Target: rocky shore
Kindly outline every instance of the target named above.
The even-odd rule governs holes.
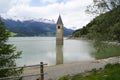
[[[63,64],[54,66],[48,66],[44,68],[44,72],[46,73],[44,77],[46,78],[43,80],[56,80],[60,77],[64,76],[65,75],[72,75],[80,73],[89,72],[93,70],[99,70],[103,69],[105,65],[111,63],[111,64],[120,63],[120,56],[118,57],[113,57],[105,59],[96,60],[92,61],[84,61],[72,63]],[[40,69],[38,68],[31,68],[33,69],[28,69],[24,70],[24,73],[30,73],[35,74],[40,73]],[[22,80],[35,80],[40,77],[38,76],[32,76],[30,77],[26,77]]]

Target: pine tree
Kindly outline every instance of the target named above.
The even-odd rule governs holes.
[[[11,67],[16,67],[16,65],[15,60],[19,58],[20,58],[21,52],[17,52],[16,50],[16,46],[15,48],[12,44],[7,44],[7,41],[9,37],[9,33],[5,28],[4,24],[1,20],[1,17],[0,19],[0,68]],[[0,78],[4,77],[15,76],[20,76],[18,75],[22,74],[22,69],[0,69]],[[11,79],[14,80],[20,80],[23,78],[17,78],[15,79]]]

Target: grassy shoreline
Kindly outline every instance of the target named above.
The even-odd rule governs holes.
[[[104,45],[104,46],[101,50],[97,51],[96,51],[90,54],[93,56],[97,59],[102,59],[112,57],[120,56],[120,45],[111,44],[108,44]]]
[[[93,44],[95,49],[97,49],[95,51],[90,54],[97,59],[103,59],[107,58],[112,57],[120,56],[120,43],[116,42],[113,42],[105,41],[101,43],[96,43],[92,40],[90,40],[86,38],[71,38],[69,39],[81,40],[85,40],[89,41]],[[99,47],[100,48],[100,45],[102,49],[98,49],[100,50],[98,52],[97,48]],[[97,44],[97,46],[94,45]]]

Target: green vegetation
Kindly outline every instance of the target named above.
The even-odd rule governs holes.
[[[101,14],[92,20],[92,21],[82,28],[77,30],[73,32],[72,37],[81,37],[90,39],[94,41],[94,47],[96,48],[96,52],[95,52],[91,54],[97,58],[97,59],[106,58],[114,56],[120,56],[120,45],[113,44],[109,44],[110,41],[120,42],[120,0],[93,0],[93,4],[88,6],[86,11],[89,13],[94,13]],[[59,80],[120,80],[120,64],[107,64],[104,69],[105,70],[96,71],[80,74],[79,74],[72,76],[65,76],[60,78]],[[109,43],[105,43],[106,40]]]
[[[16,33],[10,32],[10,37],[13,37],[17,35]]]
[[[95,18],[88,24],[82,28],[75,31],[72,36],[75,37],[81,37],[85,38],[83,37],[90,39],[94,41],[94,47],[96,48],[96,52],[92,53],[94,57],[95,56],[98,59],[102,58],[106,58],[116,56],[120,56],[120,44],[119,46],[117,45],[107,45],[102,43],[105,41],[109,41],[107,42],[111,41],[120,42],[120,14],[119,16],[120,10],[120,6],[118,6],[112,10],[110,10],[110,11],[100,15],[101,16],[99,16]]]
[[[104,69],[104,70],[93,72],[95,71],[87,73],[79,74],[72,76],[65,76],[60,78],[59,80],[119,80],[120,78],[119,74],[120,76],[120,64],[107,64]]]
[[[59,79],[60,80],[69,80],[69,77],[71,76],[64,76]]]
[[[15,60],[19,58],[20,58],[21,52],[16,52],[16,48],[12,45],[10,44],[6,44],[6,43],[8,39],[8,37],[10,34],[5,28],[4,24],[1,20],[1,17],[0,19],[0,68],[11,67],[16,67],[16,65]],[[22,74],[22,69],[0,69],[0,78],[4,77],[13,76],[20,76],[18,75]],[[16,79],[11,79],[14,80],[22,80],[22,78],[14,78]],[[6,80],[8,80],[7,78]]]
[[[73,33],[73,37],[85,37],[89,39],[97,40],[102,41],[119,41],[120,43],[120,14],[119,16],[120,12],[120,6],[117,6],[117,8],[115,8],[112,10],[103,14],[102,14],[94,19],[88,24],[82,28],[77,30],[74,32]]]
[[[102,49],[98,50],[97,50],[91,54],[97,59],[108,58],[110,57],[119,56],[120,56],[120,45],[116,45],[108,44],[104,44],[104,47]]]

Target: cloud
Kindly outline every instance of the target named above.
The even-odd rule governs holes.
[[[12,0],[0,0],[0,13],[3,13],[9,10],[12,6]]]
[[[11,8],[16,7],[17,4],[18,6],[21,5],[25,5],[30,4],[28,3],[32,0],[0,0],[0,13],[4,13],[8,12]]]
[[[55,0],[40,0],[40,2],[47,3],[55,3],[57,1]]]
[[[5,13],[2,13],[2,16],[9,16],[13,17],[15,16],[20,17],[24,17],[41,18],[54,19],[56,23],[56,19],[57,20],[59,13],[60,13],[62,17],[64,25],[65,26],[69,28],[75,27],[80,28],[87,24],[93,17],[91,17],[85,14],[85,10],[87,5],[91,4],[92,0],[60,0],[62,1],[58,0],[39,0],[37,1],[40,1],[40,4],[46,3],[50,3],[46,5],[32,6],[31,7],[30,3],[36,1],[36,0],[3,0],[2,3],[4,3],[0,8],[4,6],[5,7],[5,11],[1,11]],[[7,2],[7,1],[11,2],[6,6],[5,2]]]

